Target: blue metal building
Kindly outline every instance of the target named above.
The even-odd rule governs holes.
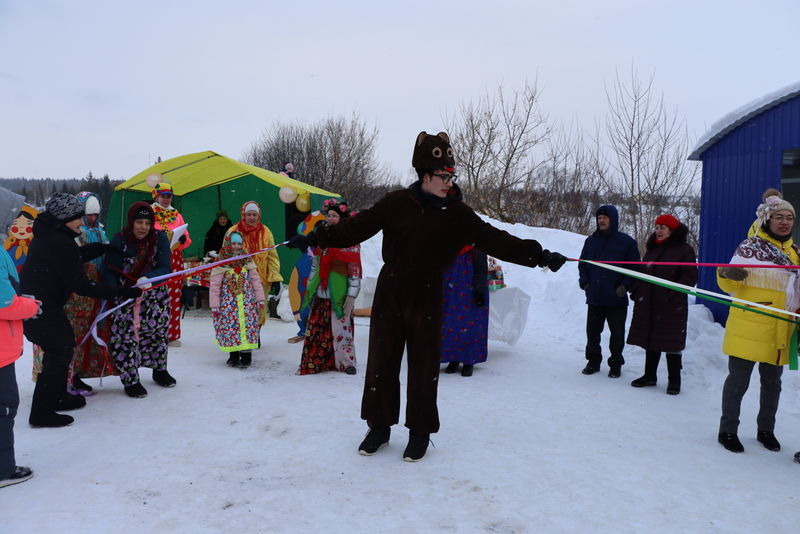
[[[774,187],[782,191],[784,198],[790,201],[800,213],[800,83],[796,83],[741,107],[715,123],[699,141],[688,159],[702,162],[701,209],[699,244],[699,262],[728,262],[737,246],[746,236],[748,229],[755,219],[755,212],[765,188]],[[715,269],[701,266],[698,287],[720,292],[716,282]],[[727,316],[727,307],[707,301],[703,301],[711,310],[716,320],[723,323]],[[800,225],[794,225],[794,241],[800,244]]]

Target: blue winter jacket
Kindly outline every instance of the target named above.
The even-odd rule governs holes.
[[[598,229],[586,239],[580,257],[582,259],[609,261],[613,260],[626,261],[640,261],[640,255],[636,242],[632,237],[618,230],[619,218],[617,209],[612,205],[606,205],[598,208],[596,215],[601,212],[608,215],[610,219],[610,226],[608,231],[602,232]],[[621,298],[616,295],[616,289],[621,283],[629,292],[632,288],[635,280],[610,270],[581,262],[578,267],[579,273],[579,286],[586,289],[586,301],[588,305],[605,306],[628,306],[628,295]],[[634,267],[629,265],[621,265],[621,267],[629,268]]]

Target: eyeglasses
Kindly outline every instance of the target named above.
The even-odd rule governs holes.
[[[795,217],[791,215],[774,215],[771,219],[776,221],[777,222],[793,222],[795,221]]]
[[[441,179],[443,183],[448,183],[455,184],[458,177],[458,175],[454,174],[446,174],[432,173],[432,175]]]

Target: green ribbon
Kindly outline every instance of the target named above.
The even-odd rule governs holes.
[[[771,313],[756,307],[752,307],[715,297],[688,289],[677,284],[657,277],[651,276],[645,277],[634,271],[627,269],[586,260],[579,260],[614,271],[616,271],[641,281],[654,284],[669,289],[721,304],[729,307],[741,309],[745,311],[761,314],[771,318],[791,323],[796,326],[792,332],[789,349],[789,370],[798,370],[798,331],[797,326],[800,321],[784,316]]]

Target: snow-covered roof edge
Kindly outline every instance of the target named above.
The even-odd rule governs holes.
[[[688,157],[689,160],[699,161],[701,154],[725,135],[746,121],[800,94],[800,82],[796,82],[790,85],[775,91],[753,101],[729,113],[714,123],[708,131],[701,137]]]

